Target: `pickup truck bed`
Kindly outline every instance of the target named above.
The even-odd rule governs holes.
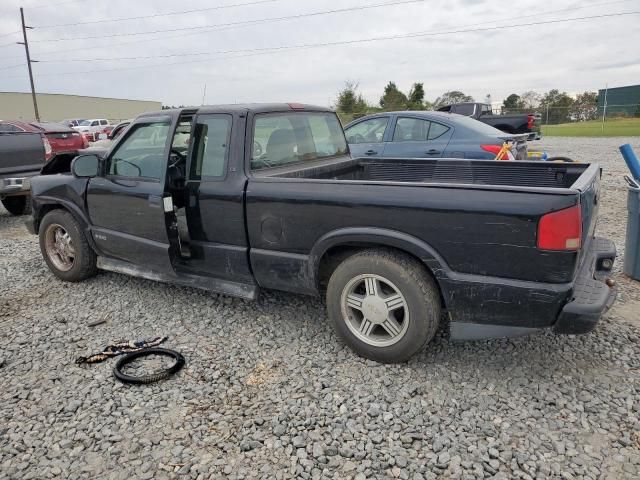
[[[40,235],[42,253],[51,270],[60,278],[71,281],[83,280],[98,268],[255,299],[261,288],[316,295],[326,292],[328,314],[339,335],[360,354],[385,362],[405,360],[432,338],[444,309],[453,339],[516,335],[550,327],[561,333],[581,333],[591,330],[616,293],[608,280],[616,253],[612,242],[594,236],[599,199],[600,169],[596,164],[577,164],[446,159],[352,159],[337,117],[325,108],[285,104],[220,106],[166,111],[140,116],[106,153],[77,156],[68,174],[70,159],[55,158],[32,183],[34,212],[29,230]],[[68,243],[55,241],[59,237],[73,242],[71,258]]]
[[[309,168],[293,168],[288,171],[266,173],[264,176],[290,178],[322,179],[389,182],[473,185],[545,188],[571,188],[588,167],[588,164],[565,164],[550,168],[548,163],[534,162],[524,162],[466,161],[458,159],[398,159],[388,158],[383,161],[364,158],[358,158],[345,161],[331,162]]]

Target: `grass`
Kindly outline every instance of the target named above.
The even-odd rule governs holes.
[[[604,131],[600,120],[552,125],[546,125],[542,126],[542,130],[543,136],[600,137],[633,136],[640,136],[640,118],[622,118],[618,119],[607,119],[604,124]]]

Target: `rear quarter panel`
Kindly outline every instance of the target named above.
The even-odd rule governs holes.
[[[270,284],[282,258],[287,258],[287,264],[299,262],[301,271],[309,261],[309,254],[318,240],[331,232],[353,227],[369,227],[401,232],[428,244],[444,261],[443,268],[458,272],[543,282],[569,282],[573,273],[576,257],[574,252],[542,252],[536,248],[537,221],[544,213],[576,204],[577,196],[458,188],[289,179],[251,179],[247,185],[246,200],[247,227],[255,276],[263,287],[282,288]],[[291,272],[283,272],[282,279]]]

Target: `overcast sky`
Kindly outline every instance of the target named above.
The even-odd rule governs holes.
[[[30,91],[26,66],[14,66],[24,61],[24,47],[10,43],[20,40],[19,6],[24,6],[27,24],[36,27],[28,32],[33,59],[42,61],[33,65],[36,89],[40,92],[155,100],[171,105],[200,105],[206,83],[206,103],[293,101],[330,105],[347,79],[358,83],[365,97],[376,105],[385,84],[392,79],[405,92],[413,82],[423,82],[429,100],[448,90],[460,90],[482,101],[487,93],[498,102],[510,93],[531,90],[543,92],[555,87],[570,93],[640,83],[640,14],[488,30],[479,29],[633,11],[640,12],[640,0],[617,1],[537,0],[428,0],[399,4],[410,0],[257,0],[106,0],[90,1],[0,0],[0,91]],[[313,45],[420,33],[428,34],[472,29],[476,31],[271,51],[265,49],[297,45]],[[373,5],[378,7],[268,22],[262,20]],[[159,14],[237,4],[247,5],[163,17]],[[133,33],[171,29],[181,30],[144,35],[129,35]],[[80,23],[118,19],[127,17],[143,17],[138,19],[84,24]],[[61,41],[73,37],[100,37]],[[59,24],[74,24],[55,28]]]

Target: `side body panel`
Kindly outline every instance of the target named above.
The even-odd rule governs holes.
[[[0,133],[0,177],[12,177],[31,172],[38,171],[43,166],[45,159],[45,154],[42,136],[38,133],[20,132],[22,133]]]

